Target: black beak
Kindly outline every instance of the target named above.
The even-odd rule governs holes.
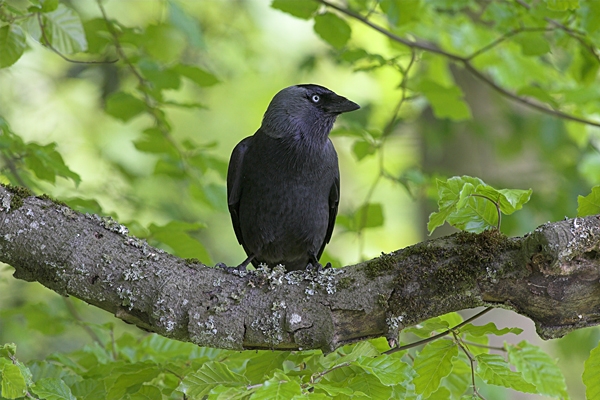
[[[335,97],[329,99],[328,103],[324,107],[327,112],[335,114],[339,114],[356,110],[360,108],[359,105],[341,96],[335,95]]]

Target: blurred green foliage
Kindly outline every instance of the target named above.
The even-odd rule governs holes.
[[[420,241],[426,233],[426,220],[438,201],[445,218],[437,218],[429,228],[444,234],[444,221],[461,228],[480,230],[495,226],[496,208],[509,215],[529,201],[519,212],[502,219],[501,230],[509,235],[524,234],[545,221],[600,213],[600,123],[595,119],[600,111],[599,67],[600,7],[596,1],[520,0],[509,2],[474,0],[353,0],[334,2],[311,0],[189,2],[184,0],[118,1],[0,0],[0,180],[53,196],[77,210],[111,216],[126,224],[133,234],[179,256],[237,265],[244,257],[228,221],[224,185],[228,156],[236,142],[255,131],[271,97],[284,86],[313,82],[325,85],[361,104],[361,111],[341,117],[332,136],[339,154],[342,171],[342,197],[337,227],[323,259],[339,267]],[[348,346],[324,357],[320,352],[235,352],[203,348],[142,333],[76,300],[62,299],[37,285],[13,280],[6,265],[0,275],[0,398],[181,398],[184,392],[191,398],[290,398],[297,397],[454,398],[478,393],[493,399],[511,395],[499,387],[559,398],[583,398],[586,384],[588,398],[598,398],[598,330],[577,331],[556,342],[553,351],[559,363],[529,342],[492,346],[493,336],[520,333],[515,329],[467,325],[416,350],[381,355],[389,346],[381,339]],[[462,317],[452,313],[404,331],[401,342],[440,333],[462,323]],[[442,182],[440,197],[435,182]]]

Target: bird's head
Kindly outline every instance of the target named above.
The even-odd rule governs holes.
[[[267,135],[277,138],[286,138],[298,140],[317,138],[325,140],[332,128],[336,118],[339,114],[360,109],[359,105],[345,98],[322,86],[311,84],[304,84],[287,87],[276,94],[269,105],[262,122],[263,129]]]

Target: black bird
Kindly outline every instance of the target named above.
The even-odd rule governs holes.
[[[274,96],[263,118],[261,126],[255,134],[242,140],[233,150],[229,165],[227,179],[228,205],[235,233],[248,257],[238,268],[245,268],[251,261],[256,268],[263,263],[272,268],[282,263],[288,271],[307,269],[308,264],[320,268],[318,261],[331,237],[338,208],[340,189],[338,160],[336,151],[328,136],[338,115],[342,113],[357,110],[360,106],[322,86],[310,84],[286,87]]]

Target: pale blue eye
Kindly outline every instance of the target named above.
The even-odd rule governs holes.
[[[313,103],[318,103],[320,100],[320,96],[316,94],[313,94],[311,97],[311,101],[315,102]]]

